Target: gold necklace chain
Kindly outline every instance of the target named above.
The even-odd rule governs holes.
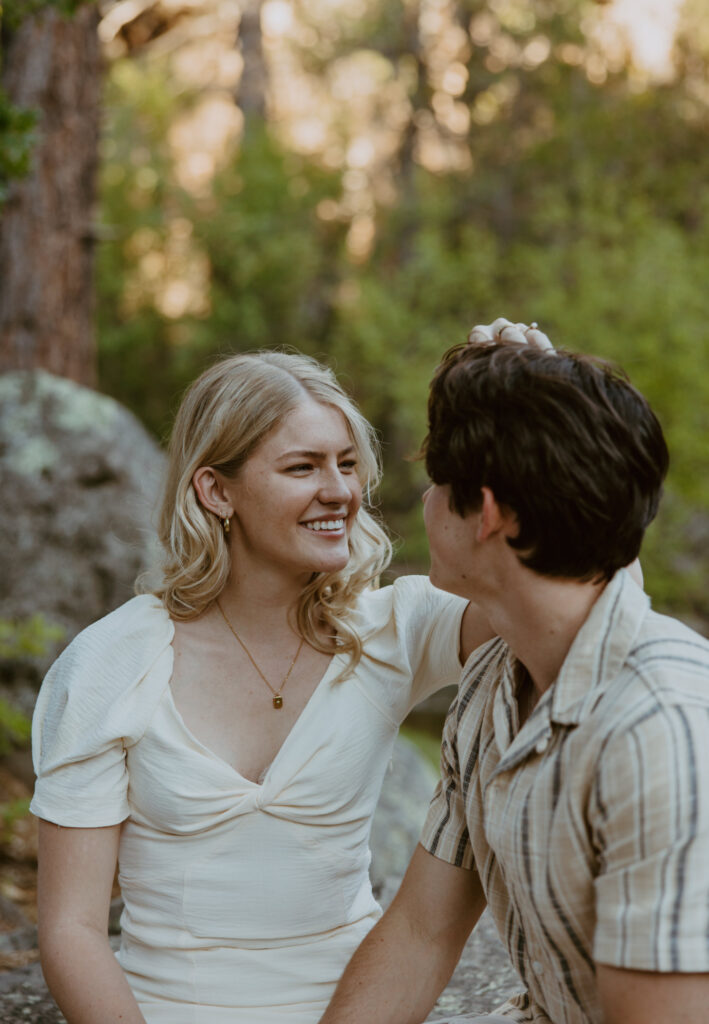
[[[282,692],[291,674],[305,641],[305,637],[301,637],[299,645],[288,669],[277,691],[266,677],[256,662],[245,644],[231,624],[221,606],[220,602],[216,599],[216,604],[227,626],[246,654],[249,660],[261,678],[273,695],[272,699],[273,709],[281,709],[283,706],[283,701]]]

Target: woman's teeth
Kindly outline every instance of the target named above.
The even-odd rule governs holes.
[[[335,520],[327,520],[306,522],[304,525],[309,529],[316,532],[329,530],[333,531],[342,529],[344,525],[344,519],[337,519]]]

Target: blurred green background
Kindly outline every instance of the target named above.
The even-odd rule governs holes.
[[[123,0],[102,4],[99,29],[105,56],[97,291],[98,387],[128,405],[158,437],[165,438],[183,387],[220,353],[289,345],[329,362],[381,433],[386,461],[381,510],[398,542],[397,569],[426,569],[427,557],[418,499],[424,484],[422,466],[407,460],[423,438],[427,383],[443,350],[464,339],[470,325],[500,316],[539,323],[556,344],[618,360],[656,408],[667,435],[673,461],[661,513],[642,552],[647,584],[656,606],[679,614],[701,628],[709,624],[709,452],[705,441],[709,419],[709,27],[704,0],[347,0]],[[21,168],[31,145],[32,118],[0,100],[0,187]],[[13,0],[3,6],[6,25],[29,6]]]

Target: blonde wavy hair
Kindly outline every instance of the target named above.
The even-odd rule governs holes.
[[[356,451],[358,472],[363,488],[363,502],[349,532],[350,559],[344,569],[334,573],[315,573],[300,595],[297,608],[297,625],[302,635],[316,650],[331,653],[331,637],[335,637],[338,651],[351,656],[345,675],[349,675],[361,657],[361,640],[351,620],[357,596],[375,582],[391,558],[391,543],[371,510],[371,496],[381,477],[380,450],[374,429],[360,413],[330,370],[309,357],[278,351],[265,350],[231,357],[214,364],[189,387],[178,410],[170,441],[167,472],[158,530],[164,553],[161,584],[147,588],[161,599],[172,618],[186,621],[200,615],[220,594],[230,576],[229,548],[220,519],[201,505],[191,481],[197,468],[208,465],[232,480],[263,439],[307,396],[339,410],[345,418]]]

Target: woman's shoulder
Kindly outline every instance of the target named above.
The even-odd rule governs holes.
[[[75,636],[59,658],[59,662],[77,659],[105,658],[108,653],[112,655],[123,654],[131,660],[141,659],[153,651],[170,643],[173,635],[173,626],[169,616],[161,601],[152,594],[142,594],[131,599],[88,626]]]
[[[119,823],[129,814],[128,777],[125,762],[125,748],[140,741],[170,679],[172,623],[160,600],[148,594],[132,599],[80,632],[55,662],[45,678],[36,703],[32,731],[33,760],[38,779],[31,809],[39,816],[66,826],[95,827]]]
[[[74,639],[73,643],[84,641],[99,637],[117,636],[123,633],[143,633],[166,626],[171,622],[170,617],[161,600],[152,593],[144,593],[134,597],[112,610],[83,629]]]
[[[371,698],[392,722],[400,723],[413,705],[438,689],[457,681],[460,673],[459,653],[461,620],[467,601],[435,588],[427,577],[410,575],[397,578],[392,584],[363,595],[358,608],[360,619],[358,625],[363,646],[363,655],[359,677]]]
[[[459,633],[461,618],[467,602],[463,599],[435,588],[426,576],[419,575],[407,575],[396,578],[392,583],[362,595],[358,604],[356,625],[366,652],[382,657],[385,650],[390,658],[396,649],[406,653],[406,658],[426,645],[430,637],[438,633]]]
[[[425,622],[449,609],[458,606],[462,609],[467,604],[466,600],[438,589],[424,575],[404,575],[397,578],[391,583],[374,590],[366,590],[359,598],[357,609],[360,620],[360,629],[363,636],[387,625],[393,619],[410,623],[415,627],[417,623]]]
[[[76,636],[53,664],[44,680],[36,708],[36,714],[70,713],[71,720],[77,725],[88,717],[95,719],[124,710],[139,702],[144,707],[151,706],[150,693],[156,698],[169,680],[171,658],[170,647],[174,629],[168,613],[158,598],[148,594],[135,597],[87,627]],[[161,666],[165,671],[152,671]]]

